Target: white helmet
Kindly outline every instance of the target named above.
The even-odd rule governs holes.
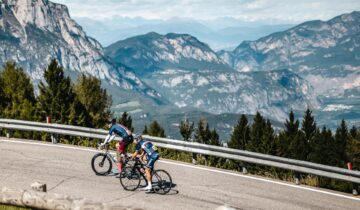
[[[139,134],[134,134],[133,137],[136,142],[138,142],[142,140],[142,136]]]

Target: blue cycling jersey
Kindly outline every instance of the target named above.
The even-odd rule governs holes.
[[[112,135],[114,134],[112,133],[114,133],[121,137],[121,138],[125,138],[129,136],[131,136],[131,131],[127,128],[124,126],[120,124],[113,124],[109,131],[109,134]]]
[[[143,139],[142,141],[141,139],[141,141],[137,143],[136,148],[135,150],[138,151],[140,150],[140,148],[144,150],[148,155],[152,155],[153,153],[157,152],[157,148],[156,146],[151,143],[153,142],[147,141]]]

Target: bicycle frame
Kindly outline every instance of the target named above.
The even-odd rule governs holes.
[[[116,157],[111,154],[110,155],[109,148],[109,144],[106,144],[105,147],[104,151],[105,149],[105,151],[101,153],[107,154],[105,155],[108,156],[114,163],[118,163],[117,157]],[[124,153],[120,154],[123,158],[123,163],[125,163],[129,160],[129,156],[126,154],[122,154]]]

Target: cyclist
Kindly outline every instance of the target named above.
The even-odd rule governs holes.
[[[142,152],[140,156],[143,157],[146,153],[146,163],[145,168],[147,181],[148,185],[144,188],[142,189],[150,192],[152,189],[152,184],[151,179],[152,181],[151,171],[153,170],[154,164],[159,158],[159,154],[158,153],[157,148],[153,143],[142,138],[142,136],[140,135],[135,134],[134,137],[135,143],[137,144],[135,150],[135,151],[132,156],[132,160],[133,159],[139,154],[139,150],[142,149]]]
[[[119,174],[115,177],[120,179],[120,174],[122,171],[122,159],[121,154],[125,154],[126,156],[126,149],[127,147],[133,140],[132,132],[126,127],[125,126],[120,124],[116,124],[116,119],[108,119],[107,124],[108,122],[109,132],[103,143],[99,146],[101,147],[115,139],[115,138],[117,134],[120,138],[119,142],[116,143],[117,152],[118,166],[118,170]]]

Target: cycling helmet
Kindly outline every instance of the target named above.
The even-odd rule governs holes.
[[[133,137],[136,143],[137,142],[138,142],[142,140],[142,136],[139,134],[134,134]]]

